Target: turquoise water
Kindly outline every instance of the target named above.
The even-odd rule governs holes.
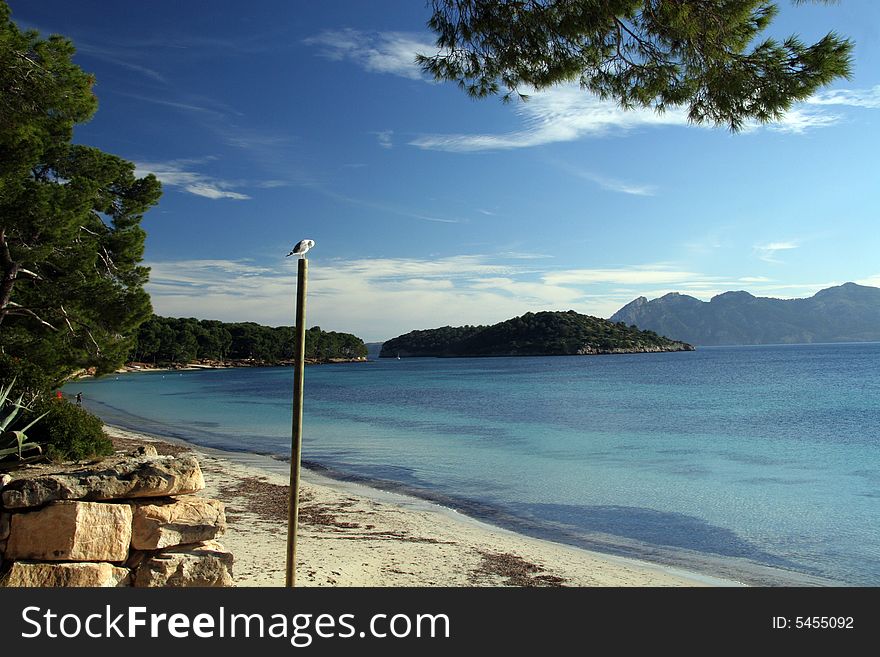
[[[705,348],[695,352],[587,357],[461,359],[405,359],[307,368],[303,460],[329,468],[337,476],[355,477],[436,499],[482,518],[523,531],[579,545],[712,572],[756,583],[837,583],[880,586],[880,344]],[[269,368],[129,374],[73,383],[64,392],[85,394],[85,405],[111,423],[219,448],[289,455],[292,376],[290,369]]]

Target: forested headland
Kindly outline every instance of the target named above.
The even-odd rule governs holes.
[[[213,361],[223,365],[273,365],[291,362],[294,357],[295,326],[270,327],[251,322],[224,322],[217,320],[201,320],[193,318],[173,318],[154,315],[140,326],[135,336],[128,361],[157,366],[179,365],[195,362]],[[318,325],[306,330],[306,360],[315,363],[365,359],[368,351],[363,341],[353,334],[322,330]]]
[[[652,331],[644,331],[632,326],[582,314],[571,310],[566,312],[548,312],[528,313],[491,326],[444,327],[436,329],[414,331],[385,342],[379,357],[426,357],[573,355],[582,355],[694,350],[691,345],[663,337]]]

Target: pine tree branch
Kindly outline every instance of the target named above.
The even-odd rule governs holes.
[[[2,321],[2,317],[8,315],[23,316],[30,316],[36,319],[41,324],[56,332],[58,329],[54,325],[44,320],[31,309],[23,307],[16,303],[10,301],[4,309],[0,310],[0,321]],[[8,309],[12,306],[12,310]]]

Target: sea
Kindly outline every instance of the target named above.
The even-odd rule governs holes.
[[[757,585],[880,586],[880,342],[860,344],[706,347],[693,352],[565,357],[381,359],[367,362],[306,367],[302,461],[325,474],[426,498],[498,526],[555,541]],[[110,424],[215,448],[290,457],[293,374],[291,368],[243,368],[118,374],[67,384],[65,394],[83,393],[84,405]]]

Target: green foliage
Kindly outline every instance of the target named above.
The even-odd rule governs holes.
[[[487,328],[486,326],[468,326],[454,327],[447,326],[435,329],[421,330],[416,330],[383,343],[379,358],[402,356],[448,356],[457,355],[461,345],[469,338]]]
[[[15,381],[14,379],[0,390],[0,462],[8,460],[15,456],[16,464],[33,459],[24,457],[24,454],[36,451],[38,455],[42,452],[40,445],[29,441],[26,432],[44,416],[38,416],[21,429],[15,430],[11,428],[19,414],[23,410],[27,410],[23,404],[21,394],[15,401],[11,401],[10,393],[13,389]]]
[[[793,102],[806,99],[820,87],[850,74],[852,43],[831,32],[810,46],[793,35],[781,42],[762,36],[778,12],[776,5],[768,0],[605,0],[432,0],[433,13],[427,25],[437,34],[438,54],[418,57],[419,64],[436,79],[454,81],[472,97],[483,97],[505,91],[505,101],[522,89],[542,89],[561,83],[578,81],[582,87],[604,98],[615,99],[623,108],[687,106],[689,119],[696,123],[711,123],[739,130],[748,119],[763,122],[778,120]]]
[[[226,323],[215,320],[198,320],[194,318],[168,318],[154,315],[139,328],[128,360],[152,363],[186,363],[198,359],[221,360],[239,360],[248,359],[270,363],[291,360],[294,355],[294,327],[269,327],[250,322],[238,323]],[[323,331],[317,326],[306,331],[306,357],[315,360],[366,357],[367,350],[362,340],[351,334]]]
[[[634,352],[649,350],[692,350],[692,346],[664,338],[651,331],[641,331],[623,324],[568,311],[530,313],[490,326],[445,327],[438,329],[412,332],[385,342],[380,357],[411,356],[476,356],[529,355],[569,355],[589,353]]]
[[[4,354],[0,354],[0,382],[13,382],[13,396],[21,395],[25,405],[31,405],[40,398],[48,397],[53,384],[50,378],[38,367],[29,361]]]
[[[74,126],[91,118],[98,104],[91,90],[94,79],[71,61],[75,49],[68,40],[56,35],[42,40],[35,31],[20,31],[11,20],[8,7],[0,0],[0,177],[0,346],[3,352],[37,364],[56,383],[77,369],[95,365],[100,371],[110,371],[122,362],[130,347],[128,337],[151,313],[150,299],[143,288],[149,271],[141,265],[145,234],[139,225],[143,214],[158,201],[162,189],[155,177],[135,178],[133,164],[90,147],[71,143]]]
[[[45,413],[45,417],[30,431],[29,438],[43,446],[49,458],[56,460],[82,460],[113,453],[112,441],[104,434],[102,421],[96,416],[64,399],[47,399],[36,405],[36,412]]]

